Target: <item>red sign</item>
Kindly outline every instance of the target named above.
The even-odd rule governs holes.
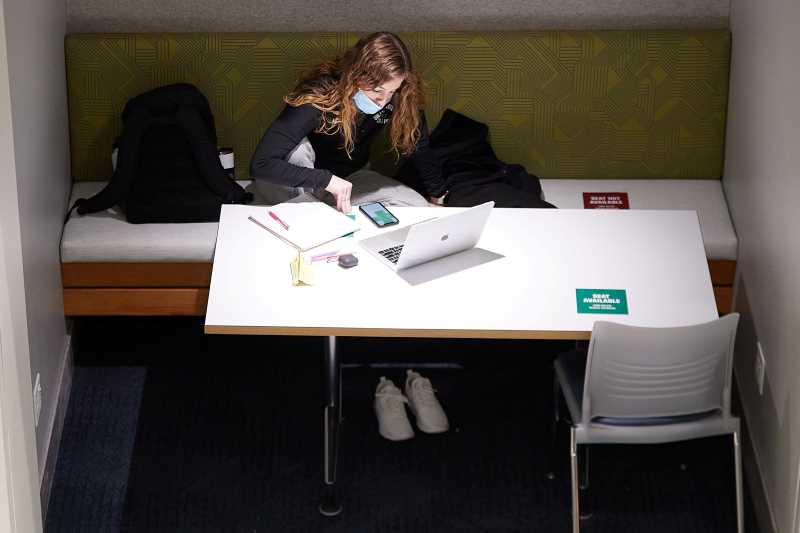
[[[610,209],[630,209],[628,193],[624,192],[584,192],[583,197],[584,209],[595,209],[599,208]]]

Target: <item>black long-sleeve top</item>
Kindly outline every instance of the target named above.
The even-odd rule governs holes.
[[[320,126],[321,111],[310,104],[295,106],[287,105],[266,131],[256,149],[250,164],[250,176],[255,179],[264,179],[273,183],[287,186],[323,189],[327,186],[333,174],[343,179],[363,167],[368,162],[371,144],[383,127],[390,121],[394,106],[390,103],[373,116],[359,112],[353,150],[350,157],[346,154],[342,133],[331,135],[314,131]],[[429,148],[429,133],[423,112],[421,119],[421,133],[415,152],[411,155],[412,163],[416,166],[427,196],[438,197],[445,193],[445,185],[437,158]],[[315,152],[315,168],[305,168],[288,163],[284,158],[307,136]]]

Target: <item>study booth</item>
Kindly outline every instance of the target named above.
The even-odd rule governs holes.
[[[316,268],[313,286],[292,285],[289,265],[296,252],[247,219],[264,214],[263,206],[224,206],[219,223],[131,226],[118,211],[69,219],[61,247],[65,311],[68,316],[177,314],[204,315],[207,334],[286,334],[322,336],[326,366],[324,512],[334,514],[341,509],[335,488],[340,407],[339,336],[556,339],[587,340],[597,319],[637,326],[682,327],[711,321],[729,310],[736,242],[720,186],[730,35],[721,31],[553,32],[450,32],[403,34],[428,85],[428,116],[433,127],[445,109],[452,108],[490,124],[492,145],[503,160],[520,163],[542,178],[545,197],[561,210],[495,209],[476,248],[447,268],[397,274],[365,255],[355,269],[325,263]],[[293,85],[297,72],[322,57],[345,50],[358,34],[87,34],[67,36],[67,53],[73,174],[77,180],[73,199],[98,190],[110,174],[111,142],[120,129],[119,112],[129,97],[164,83],[190,80],[209,96],[222,144],[235,147],[238,178],[247,179],[244,169],[264,126],[280,111],[280,98]],[[335,305],[356,291],[389,303],[375,308]],[[441,208],[401,208],[396,213],[403,223],[419,222]],[[357,240],[378,231],[358,214],[359,231],[342,245],[357,248]],[[592,209],[602,197],[629,209]],[[377,153],[374,168],[388,168],[386,158]]]

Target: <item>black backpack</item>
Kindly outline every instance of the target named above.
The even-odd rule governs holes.
[[[77,200],[70,210],[77,208],[79,214],[93,213],[118,205],[124,210],[128,221],[132,223],[199,222],[218,221],[222,204],[247,203],[254,197],[225,174],[218,155],[216,134],[213,116],[206,98],[194,85],[182,83],[160,87],[131,98],[122,111],[123,131],[119,141],[118,163],[111,180],[105,188],[91,198]]]

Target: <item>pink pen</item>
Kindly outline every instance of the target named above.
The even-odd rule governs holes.
[[[290,226],[286,223],[276,215],[273,211],[269,210],[268,211],[268,212],[271,218],[272,218],[276,221],[283,226],[284,229],[288,231]]]

